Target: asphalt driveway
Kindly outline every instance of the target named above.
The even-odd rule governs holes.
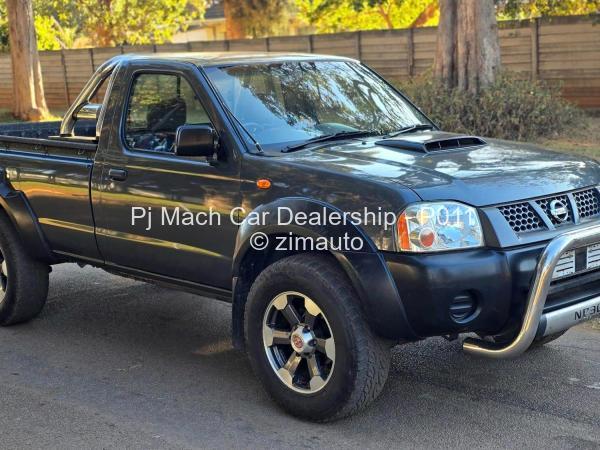
[[[391,375],[382,397],[371,408],[356,417],[332,424],[317,425],[290,418],[273,405],[258,385],[244,356],[229,347],[230,307],[226,304],[112,276],[100,270],[67,265],[56,267],[51,276],[51,291],[47,308],[39,319],[22,326],[0,329],[0,447],[5,448],[186,448],[329,447],[382,448],[415,447],[600,448],[600,331],[588,324],[572,330],[560,340],[515,361],[503,362],[478,359],[462,354],[459,343],[436,339],[394,349]]]

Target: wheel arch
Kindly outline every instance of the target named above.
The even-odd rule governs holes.
[[[293,237],[322,237],[335,239],[347,233],[352,237],[360,237],[365,245],[362,251],[347,251],[331,250],[314,252],[333,256],[332,260],[341,267],[358,296],[361,308],[370,326],[377,335],[394,340],[416,339],[416,335],[409,325],[397,288],[382,256],[370,238],[357,226],[353,224],[342,226],[325,226],[315,225],[299,226],[291,225],[283,226],[275,223],[273,212],[283,205],[294,211],[310,212],[322,209],[329,212],[342,212],[333,206],[320,201],[295,197],[280,199],[272,203],[260,206],[254,210],[258,214],[265,212],[269,219],[259,224],[254,225],[244,221],[241,225],[238,233],[233,261],[232,310],[232,335],[234,346],[239,349],[244,349],[244,311],[248,293],[254,281],[263,270],[280,259],[300,253],[311,252],[303,250],[275,250],[275,243],[278,236]],[[252,248],[249,238],[257,232],[264,233],[269,239],[269,247],[259,251]]]
[[[21,241],[28,254],[33,258],[49,264],[57,262],[49,246],[35,214],[25,196],[22,192],[14,190],[4,178],[4,174],[2,172],[0,184],[0,210],[7,214]]]

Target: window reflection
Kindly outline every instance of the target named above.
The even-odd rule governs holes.
[[[356,63],[337,61],[324,61],[308,62],[295,62],[271,63],[208,68],[207,73],[213,84],[233,114],[263,147],[277,148],[285,144],[339,131],[366,130],[387,133],[412,124],[428,122],[426,118],[400,96],[389,86],[365,67]]]

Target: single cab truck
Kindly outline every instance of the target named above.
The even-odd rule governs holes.
[[[185,54],[121,55],[100,66],[60,123],[0,125],[0,324],[11,325],[36,317],[46,301],[50,266],[67,261],[93,265],[114,273],[232,302],[233,342],[247,352],[257,377],[274,399],[289,413],[311,420],[326,421],[348,416],[376,398],[388,377],[390,346],[438,335],[452,339],[469,332],[462,345],[469,354],[508,359],[558,337],[570,327],[600,313],[600,168],[598,162],[522,144],[442,131],[397,90],[360,62],[347,58],[295,54]]]

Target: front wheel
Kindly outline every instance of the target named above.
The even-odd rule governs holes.
[[[288,412],[298,417],[321,422],[335,420],[349,415],[364,407],[376,398],[381,391],[387,378],[390,360],[388,345],[374,335],[362,316],[356,295],[345,276],[329,256],[302,254],[283,259],[270,266],[259,275],[250,290],[246,307],[246,345],[254,371],[270,395]]]

